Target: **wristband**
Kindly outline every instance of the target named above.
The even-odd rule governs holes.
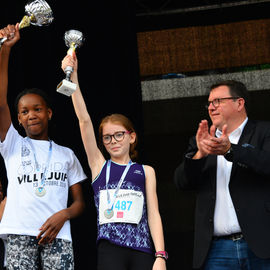
[[[166,260],[168,259],[168,253],[165,251],[157,251],[155,254],[156,259],[158,257],[160,257]]]

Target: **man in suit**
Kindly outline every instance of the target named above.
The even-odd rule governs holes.
[[[209,129],[207,120],[202,120],[199,125],[196,136],[191,139],[183,161],[175,171],[174,181],[180,189],[197,189],[193,265],[196,269],[200,268],[206,270],[233,270],[244,269],[255,270],[270,269],[270,123],[266,122],[249,120],[247,115],[248,101],[248,91],[243,83],[231,80],[217,83],[210,88],[207,109],[213,125]]]

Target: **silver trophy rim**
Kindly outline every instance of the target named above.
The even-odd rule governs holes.
[[[77,48],[81,47],[84,41],[84,37],[82,32],[78,30],[72,29],[65,32],[64,37],[65,43],[67,47],[70,47],[73,42]]]

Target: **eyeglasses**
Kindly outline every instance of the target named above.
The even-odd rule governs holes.
[[[112,137],[118,142],[122,141],[124,138],[125,133],[129,134],[132,132],[126,131],[118,131],[113,134],[112,135],[108,134],[102,136],[102,139],[104,144],[108,144],[111,143],[112,139]]]
[[[231,97],[217,98],[211,101],[208,101],[208,102],[205,106],[207,110],[212,102],[213,107],[216,108],[219,106],[222,100],[232,100],[230,99],[235,100],[241,98],[239,97],[235,96],[237,97]]]

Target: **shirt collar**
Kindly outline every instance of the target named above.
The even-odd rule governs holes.
[[[248,120],[248,117],[246,117],[246,118],[234,131],[230,133],[229,138],[238,138],[240,137],[245,126]],[[216,133],[215,133],[218,138],[222,135],[222,131],[221,131],[218,129],[216,129]]]

